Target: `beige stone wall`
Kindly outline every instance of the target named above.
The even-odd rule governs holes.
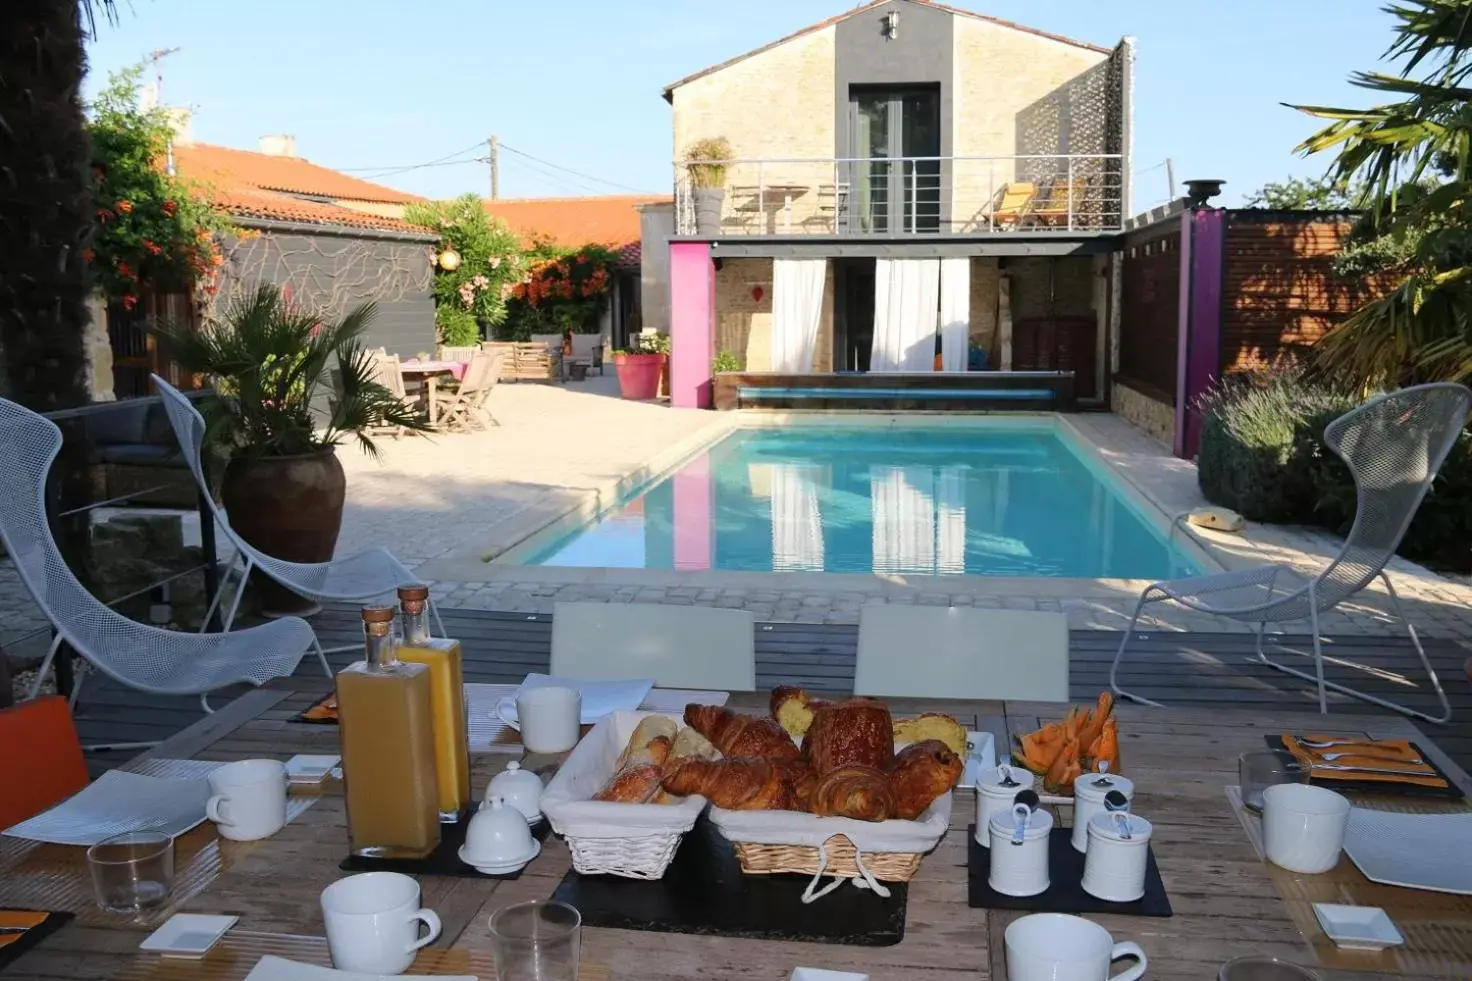
[[[970,320],[969,334],[974,345],[985,349],[988,353],[988,366],[993,368],[999,367],[999,352],[997,332],[998,314],[999,267],[996,259],[991,257],[976,257],[971,260]]]
[[[1111,408],[1116,414],[1167,448],[1172,447],[1175,425],[1175,411],[1173,407],[1148,396],[1116,381],[1112,387]]]
[[[954,18],[954,114],[951,123],[954,157],[998,156],[1009,157],[1018,153],[1019,115],[1107,60],[1107,54],[962,15]],[[1013,161],[957,161],[953,173],[953,221],[965,223],[989,213],[991,197],[1016,176]],[[1099,152],[1094,147],[1059,152]]]
[[[734,159],[814,158],[820,162],[734,166],[726,175],[725,227],[750,233],[809,229],[816,223],[832,222],[833,158],[835,142],[835,30],[832,26],[787,42],[675,88],[673,92],[673,159],[681,159],[689,145],[704,138],[726,137],[732,145]],[[783,185],[798,189],[788,192],[765,190]]]
[[[716,351],[730,351],[742,359],[744,371],[772,371],[772,326],[773,260],[766,258],[723,259],[722,268],[716,272]],[[834,274],[830,263],[825,281],[823,310],[816,345],[813,371],[827,372],[832,370],[834,325]],[[753,297],[753,286],[761,286],[762,296],[759,301]]]

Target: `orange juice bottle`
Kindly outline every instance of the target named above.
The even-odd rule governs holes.
[[[396,654],[401,661],[428,667],[434,720],[434,737],[439,819],[446,824],[457,821],[470,803],[470,775],[461,647],[458,641],[430,637],[427,610],[429,588],[420,585],[400,587],[398,591],[402,614],[402,641]]]

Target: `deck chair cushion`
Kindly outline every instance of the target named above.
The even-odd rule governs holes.
[[[551,674],[593,680],[652,678],[658,686],[730,691],[755,691],[755,615],[745,611],[653,604],[561,603],[555,603],[552,634]]]
[[[1068,624],[1061,613],[871,604],[861,610],[855,682],[855,694],[896,697],[1065,701],[1069,698]]]
[[[89,781],[88,771],[66,699],[59,696],[49,696],[25,702],[0,712],[0,763],[0,829],[8,828],[46,810],[86,786]]]

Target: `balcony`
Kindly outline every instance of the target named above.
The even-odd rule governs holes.
[[[714,201],[703,202],[709,210],[705,222],[697,221],[697,196],[683,162],[675,165],[676,234],[710,239],[749,236],[802,237],[806,236],[892,238],[1010,235],[1037,231],[1080,234],[1114,232],[1123,229],[1124,161],[1121,154],[948,157],[734,159],[722,162],[726,169],[717,227]]]

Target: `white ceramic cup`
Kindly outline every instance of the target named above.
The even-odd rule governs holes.
[[[557,754],[573,749],[580,737],[581,711],[581,695],[576,689],[557,686],[547,686],[524,690],[514,698],[516,718],[509,717],[507,711],[513,699],[502,699],[497,705],[496,713],[501,720],[521,733],[523,744],[528,751],[541,754]]]
[[[440,920],[434,912],[420,907],[420,887],[412,877],[394,872],[369,872],[355,875],[339,880],[322,891],[321,902],[333,966],[338,970],[394,975],[409,969],[418,950],[437,939],[442,929]],[[428,935],[420,937],[420,923],[428,927]]]
[[[1007,927],[1004,935],[1008,980],[1013,981],[1135,981],[1143,976],[1147,967],[1147,958],[1139,946],[1132,942],[1115,943],[1107,930],[1087,919],[1066,914],[1044,913],[1021,917]],[[1117,975],[1110,976],[1112,961],[1133,957],[1138,963]]]
[[[1284,784],[1267,787],[1264,792],[1263,823],[1264,846],[1268,860],[1288,870],[1305,874],[1319,874],[1332,869],[1337,863],[1344,843],[1351,806],[1349,800],[1335,792],[1318,786],[1299,784]]]
[[[228,840],[251,841],[268,837],[279,831],[286,822],[288,778],[284,764],[275,760],[259,759],[234,762],[220,767],[209,773],[208,780],[212,796],[207,800],[206,816],[216,824],[220,835]]]

